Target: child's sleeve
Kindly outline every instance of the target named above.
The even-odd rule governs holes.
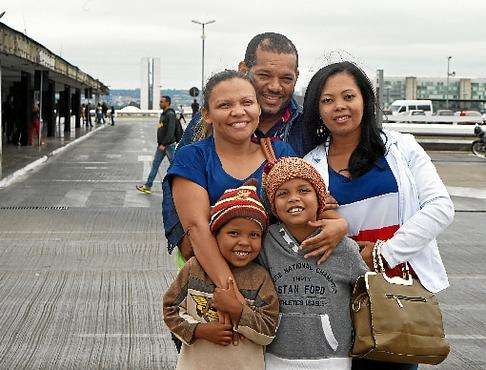
[[[195,340],[194,335],[195,328],[199,322],[190,316],[187,312],[187,305],[186,307],[188,284],[190,273],[190,269],[193,262],[191,258],[180,271],[175,281],[170,286],[164,295],[163,300],[163,312],[164,320],[170,331],[185,344],[188,345],[192,344]]]
[[[357,243],[353,240],[346,237],[343,239],[348,245],[350,255],[348,259],[349,263],[350,281],[351,284],[354,284],[358,278],[370,270],[362,258],[359,252],[359,247]]]
[[[277,294],[274,285],[268,272],[262,268],[258,268],[258,272],[265,276],[253,305],[252,306],[244,305],[239,324],[233,329],[255,343],[261,345],[268,345],[274,338],[277,330],[279,318],[279,307]]]

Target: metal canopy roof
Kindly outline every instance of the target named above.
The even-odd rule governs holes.
[[[24,34],[13,29],[0,22],[0,47],[1,65],[15,75],[15,71],[23,70],[29,72],[36,70],[48,70],[53,76],[56,82],[68,84],[74,87],[83,88],[92,88],[94,91],[104,95],[108,93],[108,87],[98,80],[92,77],[67,61],[61,57],[53,53],[48,49],[36,41],[30,38]]]

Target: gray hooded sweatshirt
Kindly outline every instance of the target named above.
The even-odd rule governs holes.
[[[346,237],[341,241],[328,259],[317,266],[317,258],[304,258],[304,251],[297,250],[299,244],[281,222],[269,227],[259,259],[261,264],[267,268],[274,282],[279,300],[281,317],[279,326],[275,339],[267,348],[267,353],[289,364],[288,360],[296,366],[305,366],[306,360],[321,360],[325,362],[329,359],[336,358],[348,359],[352,340],[352,324],[350,314],[350,305],[352,286],[356,279],[369,270],[360,255],[357,243]]]

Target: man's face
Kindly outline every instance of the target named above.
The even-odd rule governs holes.
[[[168,108],[169,107],[169,103],[168,102],[165,98],[161,98],[160,101],[160,108],[164,110]]]
[[[264,115],[274,115],[281,114],[291,99],[293,94],[298,75],[297,67],[297,57],[293,54],[280,54],[275,52],[263,50],[258,48],[256,52],[256,63],[250,70],[250,75],[256,91],[259,104]]]

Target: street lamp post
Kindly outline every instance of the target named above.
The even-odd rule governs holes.
[[[203,22],[196,20],[191,20],[191,22],[198,24],[202,26],[202,68],[201,87],[201,95],[204,87],[204,81],[205,77],[204,70],[205,48],[205,26],[209,24],[215,23],[215,20],[211,20],[209,21]]]
[[[448,56],[447,61],[447,74],[446,93],[446,109],[449,109],[449,77],[453,77],[455,76],[455,72],[450,72],[450,61],[452,57],[453,56]]]

